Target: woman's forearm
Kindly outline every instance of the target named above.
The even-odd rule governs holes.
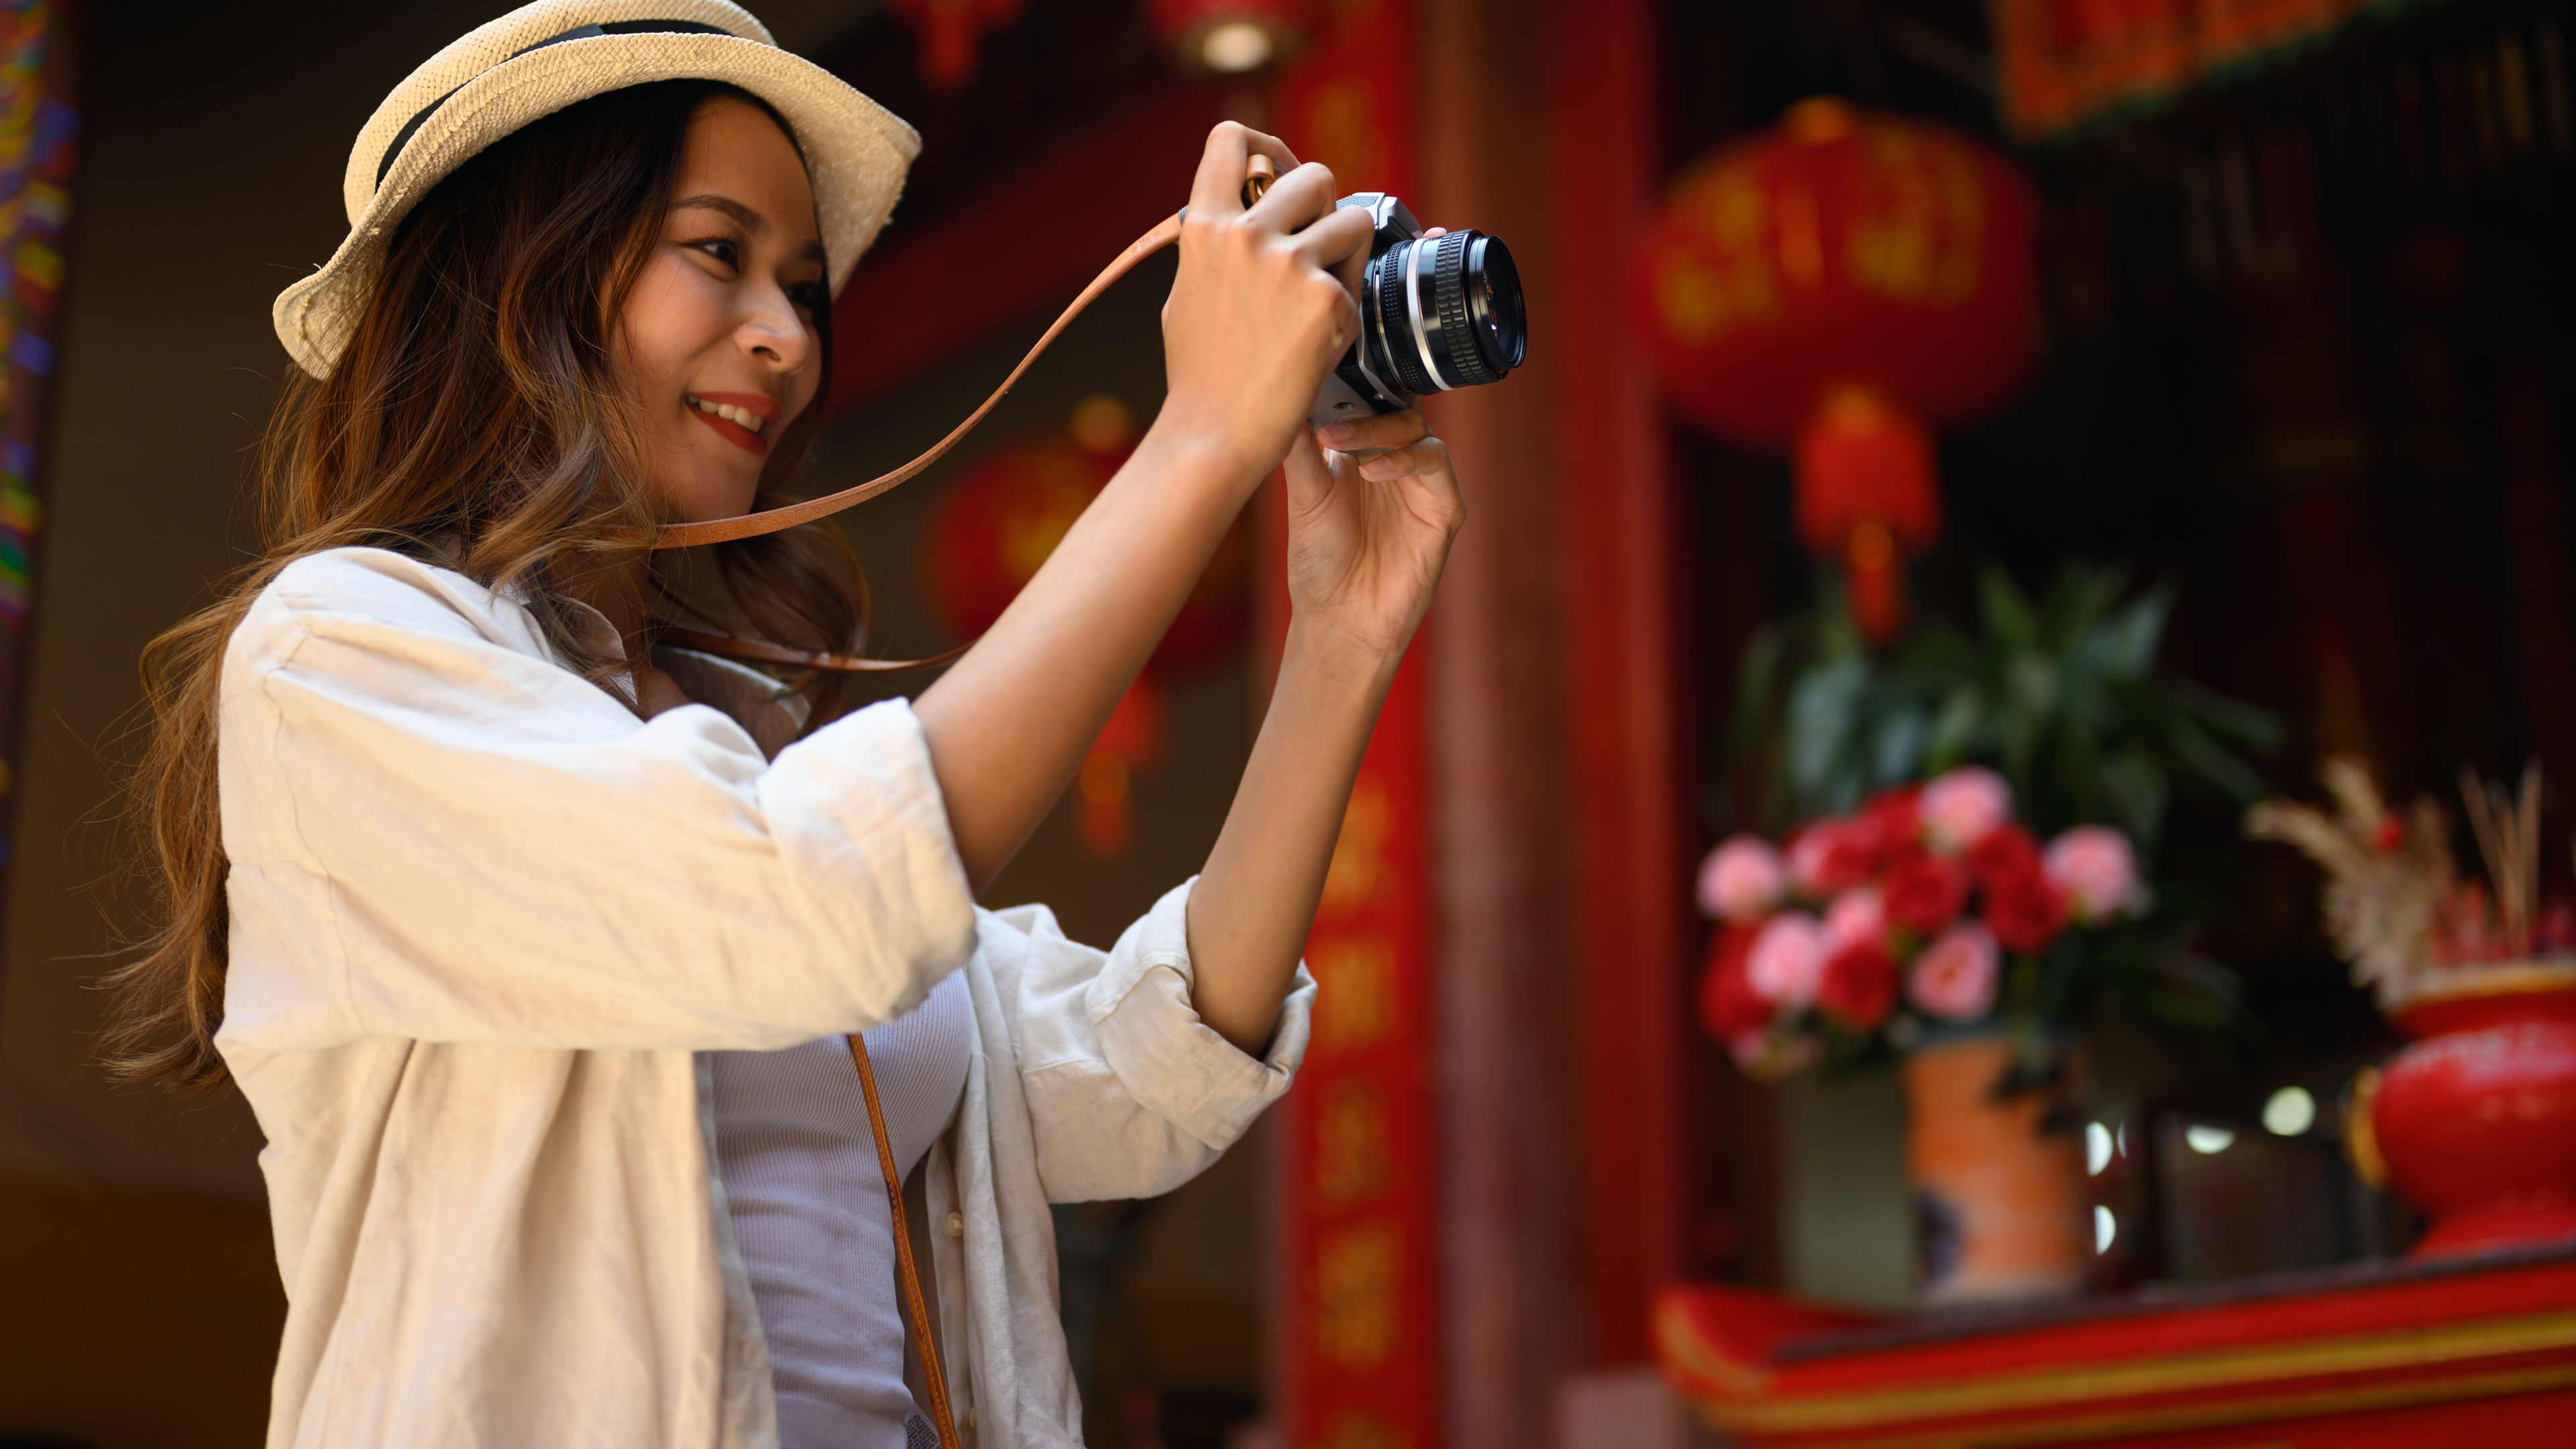
[[[1272,700],[1232,807],[1189,902],[1188,937],[1195,978],[1192,1000],[1202,1020],[1239,1049],[1257,1055],[1270,1036],[1309,932],[1358,767],[1400,658],[1326,630],[1291,626]]]
[[[1179,264],[1164,316],[1166,374],[1172,385],[1153,429],[992,629],[916,702],[962,864],[978,891],[1010,860],[1072,779],[1079,762],[1193,586],[1232,519],[1296,434],[1318,379],[1357,334],[1357,302],[1332,269],[1368,245],[1367,216],[1335,206],[1332,175],[1322,166],[1301,166],[1278,140],[1225,121],[1211,131],[1179,236]],[[1289,170],[1249,207],[1240,200],[1249,158],[1256,153]]]
[[[916,700],[915,706],[942,789],[957,849],[972,886],[980,891],[1018,851],[1071,781],[1085,753],[1168,626],[1261,474],[1262,466],[1174,431],[1150,433],[983,639]]]

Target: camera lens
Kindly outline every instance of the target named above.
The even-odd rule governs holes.
[[[1496,382],[1523,362],[1527,345],[1525,305],[1520,281],[1507,246],[1498,239],[1471,229],[1397,242],[1371,260],[1364,285],[1366,362],[1380,374],[1416,395]]]

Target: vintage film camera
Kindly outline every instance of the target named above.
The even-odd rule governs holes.
[[[1318,428],[1357,417],[1402,411],[1432,393],[1497,382],[1524,362],[1527,343],[1525,304],[1520,280],[1508,248],[1500,239],[1469,228],[1432,238],[1397,197],[1371,191],[1344,197],[1337,205],[1368,211],[1374,230],[1360,296],[1361,337],[1323,382],[1309,421]]]

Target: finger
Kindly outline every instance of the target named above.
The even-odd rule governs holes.
[[[1448,228],[1435,226],[1428,229],[1423,233],[1423,239],[1436,239],[1448,233]]]
[[[1427,425],[1419,409],[1406,409],[1395,413],[1373,415],[1333,424],[1318,436],[1322,444],[1338,452],[1354,452],[1366,449],[1399,448],[1411,445],[1428,435]]]
[[[1410,470],[1397,478],[1394,486],[1421,517],[1432,518],[1446,517],[1454,523],[1463,520],[1465,511],[1459,481],[1454,464],[1442,440],[1431,436],[1407,451],[1423,455]]]
[[[1283,141],[1228,120],[1212,128],[1193,181],[1189,206],[1194,215],[1215,216],[1233,215],[1242,213],[1241,192],[1250,156],[1257,152],[1270,158],[1283,172],[1295,169],[1298,163]]]
[[[1296,250],[1307,261],[1323,270],[1334,271],[1349,257],[1366,252],[1373,230],[1369,215],[1360,208],[1335,209],[1296,234]]]
[[[1334,209],[1335,183],[1331,170],[1320,163],[1305,163],[1275,180],[1259,202],[1247,211],[1246,216],[1285,233],[1297,231]]]
[[[1455,468],[1443,466],[1407,475],[1393,485],[1407,507],[1418,519],[1443,521],[1453,530],[1464,523],[1466,512]]]
[[[1444,445],[1438,438],[1427,438],[1411,446],[1394,449],[1362,461],[1359,465],[1360,476],[1375,481],[1385,481],[1411,476],[1448,471],[1449,463]]]
[[[1312,507],[1314,501],[1326,495],[1333,484],[1330,469],[1311,426],[1301,425],[1283,460],[1288,502],[1293,511]]]

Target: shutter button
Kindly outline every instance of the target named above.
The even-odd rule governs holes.
[[[947,1235],[952,1241],[962,1241],[964,1233],[964,1221],[960,1212],[952,1211],[946,1216],[945,1227]]]

